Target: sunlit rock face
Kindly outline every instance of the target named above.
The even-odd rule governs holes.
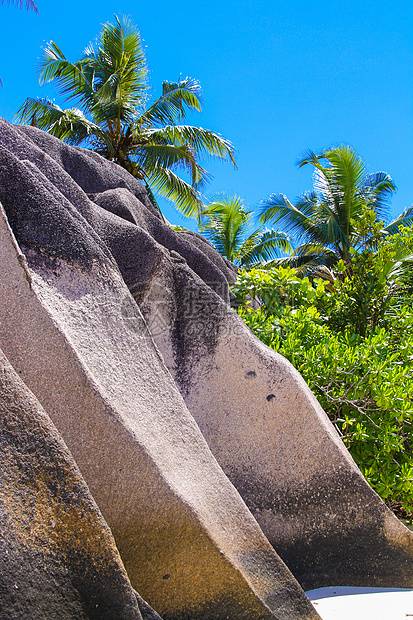
[[[156,277],[141,307],[148,324],[155,324],[159,310],[171,320],[163,330],[154,332],[154,339],[190,410],[220,465],[239,492],[270,542],[305,589],[341,583],[358,586],[411,587],[413,583],[413,536],[393,515],[366,482],[317,401],[299,374],[290,363],[260,342],[235,313],[192,274],[187,265],[179,263],[171,272],[164,268]]]
[[[318,617],[280,556],[304,587],[339,584],[413,586],[413,538],[369,488],[333,428],[298,372],[284,359],[259,342],[230,307],[229,284],[235,281],[236,271],[200,235],[172,231],[152,207],[141,184],[121,168],[86,150],[71,147],[31,127],[14,127],[3,121],[0,125],[0,332],[0,344],[13,366],[44,407],[67,444],[112,532],[132,584],[164,619],[278,618],[282,620]]]
[[[186,406],[127,284],[141,304],[158,272],[187,260],[201,279],[208,277],[227,303],[229,295],[225,282],[235,276],[232,268],[198,237],[175,235],[144,202],[143,187],[121,169],[81,149],[74,149],[34,129],[16,129],[3,121],[0,134],[0,343],[11,364],[50,416],[72,454],[112,533],[132,585],[164,619],[309,619],[318,617],[296,580],[269,543],[236,490],[221,469]],[[142,227],[98,205],[103,193],[117,191],[133,200],[141,215]],[[121,199],[117,209],[125,209]]]
[[[142,619],[136,597],[128,579],[109,529],[91,496],[83,479],[67,448],[45,412],[14,371],[0,350],[0,452],[1,458],[0,503],[0,614],[2,618],[18,619],[63,618],[70,620],[81,620],[89,618],[136,620]]]

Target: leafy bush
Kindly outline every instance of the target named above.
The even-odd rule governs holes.
[[[413,347],[413,310],[400,282],[396,285],[385,273],[384,265],[395,260],[395,244],[392,240],[377,249],[367,247],[352,255],[351,266],[339,265],[333,281],[311,281],[307,278],[299,278],[295,269],[282,267],[241,273],[234,291],[243,304],[239,307],[239,314],[262,341],[286,357],[301,373],[329,416],[368,482],[389,505],[402,505],[407,512],[413,512],[413,380],[412,369]],[[261,302],[256,310],[252,300]],[[391,268],[387,264],[387,274],[391,274]]]

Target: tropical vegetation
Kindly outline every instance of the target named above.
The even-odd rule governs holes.
[[[221,254],[241,268],[234,290],[239,302],[238,312],[261,340],[284,355],[300,371],[319,400],[371,486],[398,514],[413,515],[413,206],[388,224],[391,197],[397,188],[387,172],[369,173],[361,157],[346,144],[316,153],[308,150],[298,166],[313,166],[314,187],[293,203],[283,194],[272,194],[260,205],[260,225],[253,227],[254,212],[244,206],[239,196],[222,196],[205,205],[201,192],[209,176],[201,164],[202,157],[211,156],[235,163],[233,144],[215,132],[183,124],[188,111],[201,111],[200,83],[190,78],[163,83],[161,96],[151,103],[148,94],[148,71],[139,32],[130,20],[116,18],[116,23],[104,25],[97,44],[88,46],[80,60],[72,64],[53,41],[46,46],[40,68],[40,83],[55,82],[61,95],[78,106],[64,109],[49,100],[28,98],[18,113],[21,121],[38,127],[71,144],[87,146],[129,171],[144,182],[155,205],[154,192],[171,200],[185,215],[197,217],[199,231],[210,240]],[[285,231],[264,228],[266,224],[282,226]]]
[[[360,233],[357,223],[366,211],[373,211],[380,220],[385,220],[389,214],[391,197],[396,188],[391,176],[385,172],[368,173],[364,162],[354,149],[345,144],[331,149],[326,149],[317,155],[312,151],[308,151],[298,162],[299,167],[310,165],[314,167],[314,188],[300,196],[294,205],[285,195],[279,193],[270,195],[267,199],[263,200],[260,207],[261,221],[281,224],[296,240],[297,246],[287,264],[300,267],[303,273],[320,273],[321,267],[325,278],[329,269],[337,265],[340,260],[349,265],[351,261],[351,249],[359,250],[361,246],[366,246],[366,240],[360,237]],[[383,234],[394,234],[400,225],[410,225],[413,221],[413,208],[410,208],[395,220],[383,228]]]
[[[211,241],[218,251],[230,261],[243,268],[252,268],[264,261],[268,263],[283,255],[292,251],[292,247],[288,235],[273,229],[265,229],[261,226],[251,232],[253,216],[253,211],[244,207],[241,198],[237,196],[220,196],[208,204],[200,214],[199,225],[199,230],[207,239]]]
[[[367,480],[382,498],[401,515],[413,514],[413,312],[412,292],[413,227],[402,227],[393,235],[388,234],[388,226],[377,218],[376,209],[360,210],[358,220],[351,219],[352,238],[357,240],[357,248],[350,245],[347,256],[338,260],[331,269],[332,279],[303,277],[298,269],[284,265],[241,271],[234,291],[241,302],[239,313],[261,340],[285,356],[302,374],[329,416]],[[261,305],[256,309],[257,299]]]
[[[170,200],[187,216],[197,214],[202,207],[201,191],[209,176],[200,162],[206,155],[235,163],[233,145],[220,135],[208,129],[182,124],[188,111],[201,111],[201,91],[199,82],[191,78],[180,79],[176,82],[163,82],[161,96],[153,102],[149,101],[148,69],[140,35],[136,26],[127,17],[121,20],[116,17],[115,24],[105,23],[96,45],[90,44],[77,62],[69,62],[55,42],[49,42],[44,51],[39,74],[40,83],[55,82],[61,95],[78,106],[64,109],[50,100],[28,98],[17,114],[19,121],[34,125],[71,144],[87,146],[128,170],[131,174],[145,182],[150,196],[155,203],[154,192]]]

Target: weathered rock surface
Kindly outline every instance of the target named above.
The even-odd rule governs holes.
[[[129,582],[110,531],[92,498],[76,465],[54,426],[38,402],[24,385],[0,350],[0,451],[1,465],[0,488],[0,619],[5,620],[37,620],[41,619],[78,620],[137,620],[142,619],[134,592]]]
[[[111,528],[133,586],[165,619],[276,618],[281,620],[317,617],[301,590],[278,556],[278,552],[304,586],[338,585],[413,586],[413,536],[395,518],[365,482],[334,429],[296,370],[284,359],[260,343],[229,307],[228,282],[234,282],[235,270],[204,240],[193,233],[176,233],[163,223],[151,206],[141,185],[123,170],[92,153],[66,145],[36,129],[0,123],[0,201],[6,210],[0,221],[0,346],[47,411],[70,449],[98,505]],[[267,543],[252,514],[277,552]]]
[[[142,204],[143,188],[119,168],[80,149],[74,149],[32,128],[16,129],[2,121],[0,130],[0,201],[4,207],[0,221],[0,343],[9,360],[49,414],[69,448],[113,534],[132,585],[164,619],[263,619],[298,620],[318,617],[301,588],[262,533],[241,498],[215,460],[179,392],[125,283],[142,302],[159,272],[187,262],[196,277],[210,278],[216,290],[228,301],[227,281],[235,273],[209,246],[204,254],[200,238],[191,244],[191,235],[181,237],[163,225],[151,208]],[[97,204],[113,194],[120,195],[117,208],[122,218]],[[161,314],[160,327],[169,317]],[[134,207],[126,214],[129,201]]]
[[[154,324],[161,306],[164,329],[154,331],[154,339],[190,410],[221,467],[238,490],[268,539],[305,589],[336,584],[362,586],[413,587],[413,534],[401,524],[364,479],[326,415],[302,378],[289,362],[263,344],[253,335],[240,318],[183,263],[170,267],[166,265],[158,271],[141,307],[149,325]]]
[[[135,593],[138,604],[143,620],[163,620],[142,598],[135,590]]]

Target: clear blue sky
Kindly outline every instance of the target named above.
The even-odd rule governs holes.
[[[391,3],[383,0],[288,0],[212,0],[205,2],[158,0],[152,3],[127,0],[69,1],[37,0],[39,15],[0,3],[0,73],[3,83],[0,93],[0,115],[10,121],[26,96],[56,96],[52,88],[39,87],[36,75],[36,66],[43,44],[53,39],[70,60],[76,60],[89,42],[99,33],[102,23],[113,20],[113,13],[130,15],[138,26],[146,46],[153,95],[158,97],[162,80],[175,80],[181,75],[199,79],[203,88],[204,111],[190,117],[190,122],[217,131],[232,141],[237,149],[238,171],[229,165],[210,161],[204,165],[215,176],[206,193],[224,190],[240,195],[252,208],[272,192],[283,192],[291,199],[312,186],[310,170],[295,168],[296,159],[308,148],[315,150],[341,143],[351,144],[365,160],[371,173],[382,169],[391,174],[399,190],[392,202],[394,216],[413,203],[413,3],[409,0],[395,0]],[[174,223],[185,223],[179,215],[171,210],[165,214]]]

